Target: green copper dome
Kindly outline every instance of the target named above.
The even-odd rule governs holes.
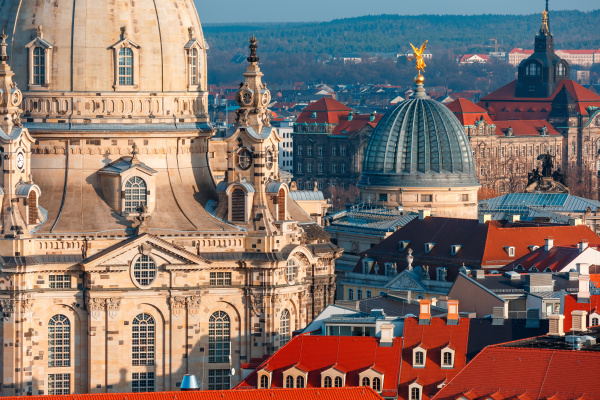
[[[425,95],[421,84],[412,98],[402,102],[386,113],[377,126],[366,149],[361,177],[359,181],[359,186],[398,187],[466,187],[479,186],[471,148],[463,126],[447,107]]]

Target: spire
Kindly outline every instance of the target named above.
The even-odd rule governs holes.
[[[247,58],[248,62],[252,63],[256,63],[260,60],[256,53],[258,40],[256,39],[254,35],[253,34],[250,40],[249,38],[250,45],[249,47],[251,51],[250,57]]]
[[[546,0],[546,5],[545,9],[542,14],[542,24],[540,30],[540,34],[545,35],[550,35],[549,20],[549,11],[548,7],[549,0]]]

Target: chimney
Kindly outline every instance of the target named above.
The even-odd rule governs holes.
[[[198,391],[200,388],[197,379],[195,375],[185,374],[180,385],[180,390],[183,391]]]
[[[582,219],[578,218],[571,218],[573,219],[569,219],[569,225],[572,226],[578,226],[583,224]]]
[[[492,321],[492,325],[503,325],[504,323],[505,310],[504,307],[493,307]]]
[[[510,222],[515,223],[515,222],[520,221],[520,215],[516,214],[514,214],[510,216]]]
[[[549,325],[549,329],[548,336],[565,336],[564,329],[564,315],[558,314],[552,314],[548,315]]]
[[[394,335],[394,326],[395,325],[387,323],[389,324],[382,324],[380,328],[381,329],[380,346],[386,347],[390,347],[393,345]]]
[[[354,113],[352,112],[351,111],[348,115],[348,121],[352,121],[353,119]]]
[[[585,263],[577,263],[579,272],[578,279],[579,283],[578,288],[577,299],[577,303],[590,303],[590,285],[589,264]]]
[[[587,249],[588,247],[588,242],[586,240],[582,240],[579,244],[579,251],[580,253]]]
[[[448,310],[447,317],[447,325],[458,325],[459,323],[459,314],[458,309],[459,301],[457,300],[448,300],[447,303]]]
[[[553,238],[546,238],[545,241],[545,250],[546,252],[550,251],[553,247]]]
[[[586,320],[587,312],[588,311],[580,310],[575,310],[573,311],[572,312],[572,326],[571,331],[579,332],[583,332],[587,330]]]
[[[430,300],[421,299],[420,304],[419,325],[428,325],[430,324],[431,316],[430,308],[431,304]]]
[[[437,307],[437,302],[438,302],[437,298],[433,297],[432,299],[431,297],[431,305],[435,307],[436,305]]]
[[[419,210],[419,220],[423,220],[431,215],[431,211],[429,210]]]
[[[491,221],[491,214],[481,214],[483,215],[479,215],[479,222],[480,224],[484,224],[489,221]]]
[[[375,111],[372,113],[371,114],[369,119],[371,123],[372,122],[376,119],[375,118],[377,113]]]
[[[479,269],[474,271],[474,275],[475,279],[479,280],[480,279],[485,279],[485,271],[483,269]]]

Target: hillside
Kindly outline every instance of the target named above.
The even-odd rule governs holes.
[[[205,37],[213,50],[230,52],[244,49],[248,38],[254,33],[259,39],[262,53],[339,54],[347,52],[388,52],[407,51],[410,42],[417,44],[428,38],[431,51],[448,50],[455,53],[489,51],[490,38],[497,38],[501,51],[508,51],[515,47],[533,47],[533,38],[541,23],[541,14],[520,16],[508,15],[450,16],[427,15],[421,16],[378,15],[314,23],[232,24],[207,24],[203,26]],[[567,11],[551,11],[551,28],[555,36],[557,48],[600,48],[600,9],[591,12]]]

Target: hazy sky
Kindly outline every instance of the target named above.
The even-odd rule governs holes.
[[[194,0],[202,23],[257,22],[290,22],[313,21],[328,21],[333,19],[353,17],[372,14],[529,14],[543,11],[545,4],[544,0],[219,0]],[[600,8],[600,1],[592,0],[562,1],[550,0],[550,9],[574,9],[584,11],[589,11]]]

